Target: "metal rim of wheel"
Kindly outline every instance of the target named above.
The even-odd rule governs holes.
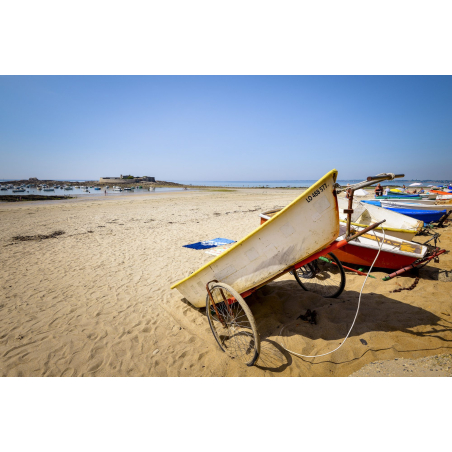
[[[314,261],[294,271],[295,278],[299,284],[304,290],[318,294],[326,298],[335,298],[339,296],[344,289],[346,280],[345,272],[341,263],[337,257],[332,253],[327,254],[330,259],[326,258],[329,262],[321,258]]]
[[[206,298],[206,312],[211,330],[218,344],[222,351],[226,352],[229,356],[242,362],[248,366],[254,365],[259,358],[260,350],[260,338],[257,330],[255,321],[250,309],[242,297],[231,287],[224,283],[216,282],[209,285],[210,292],[215,303],[214,307],[209,295]]]

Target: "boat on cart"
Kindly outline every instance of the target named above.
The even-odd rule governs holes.
[[[242,294],[252,289],[262,286],[293,268],[295,264],[323,249],[336,240],[339,234],[339,222],[337,198],[334,186],[337,176],[337,170],[332,170],[293,201],[250,234],[189,276],[170,287],[176,289],[195,307],[204,307],[206,303],[206,285],[212,281],[221,281],[232,287],[237,293]]]
[[[249,235],[225,250],[210,262],[170,288],[178,290],[191,304],[197,307],[206,306],[206,315],[213,334],[221,350],[251,367],[257,360],[260,352],[260,341],[253,315],[244,299],[256,290],[292,270],[297,281],[303,277],[303,283],[298,283],[306,290],[310,290],[304,286],[307,281],[324,280],[334,274],[333,270],[324,272],[320,267],[322,262],[327,263],[334,269],[342,269],[338,294],[346,282],[341,262],[334,256],[333,251],[340,249],[360,236],[380,225],[383,221],[357,231],[352,236],[350,221],[350,209],[346,212],[348,216],[344,238],[337,240],[340,232],[339,216],[336,190],[350,192],[351,202],[355,190],[386,180],[405,176],[392,174],[381,174],[354,185],[347,189],[341,188],[336,184],[337,170],[332,170],[287,206],[276,213]]]

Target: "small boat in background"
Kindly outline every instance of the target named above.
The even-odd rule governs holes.
[[[101,190],[101,188],[99,187],[95,187],[94,190]]]
[[[381,225],[374,229],[378,232],[382,232],[383,228],[388,235],[410,241],[421,231],[424,225],[423,221],[415,219],[399,213],[390,211],[381,207],[368,203],[357,201],[353,201],[353,208],[354,211],[351,218],[351,225],[364,228],[382,220],[387,220]],[[343,210],[348,208],[348,200],[344,198],[338,198],[339,216],[341,223],[346,223],[347,217]]]
[[[15,193],[19,192],[23,192],[27,191],[23,188],[15,188],[17,189],[13,189],[12,192]]]
[[[53,192],[55,191],[54,188],[48,187],[49,188],[44,188],[43,191],[48,192]]]
[[[452,195],[452,191],[448,191],[442,190],[444,191],[436,190],[431,190],[431,192],[436,194],[439,195]]]
[[[419,196],[424,200],[435,200],[438,194],[434,193],[426,192],[428,193],[420,193]]]
[[[394,201],[390,201],[384,200],[380,202],[383,208],[389,207],[406,209],[419,210],[430,210],[435,211],[448,210],[446,211],[452,210],[452,204],[447,205],[435,204],[410,203],[401,203]]]
[[[398,269],[407,266],[424,257],[428,251],[427,247],[420,244],[407,241],[385,234],[385,236],[381,251],[375,263],[375,267],[390,269]],[[334,252],[338,259],[342,262],[359,265],[370,266],[374,260],[379,250],[379,245],[383,239],[383,234],[373,231],[365,234],[350,242],[342,248],[335,250]],[[341,224],[341,234],[337,240],[345,238],[346,226]],[[355,229],[360,230],[363,228],[356,228]]]
[[[132,189],[133,188],[126,187],[125,186],[124,191],[131,191]]]
[[[64,190],[73,190],[73,187],[71,186],[66,186],[65,185]]]
[[[122,190],[122,188],[120,187],[115,187],[114,186],[113,191],[121,192]]]
[[[446,210],[437,211],[435,210],[417,210],[405,208],[384,207],[391,211],[396,212],[421,220],[425,223],[437,222],[441,219],[443,215],[447,214]]]
[[[438,195],[436,199],[439,202],[451,201],[452,199],[452,194],[448,195]]]

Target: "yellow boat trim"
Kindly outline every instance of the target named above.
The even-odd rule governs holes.
[[[320,179],[314,184],[306,190],[293,201],[271,218],[245,237],[239,241],[235,243],[232,247],[209,262],[187,277],[183,279],[170,287],[172,289],[176,288],[179,285],[188,280],[206,268],[207,268],[217,261],[225,255],[240,245],[270,223],[276,218],[296,204],[299,200],[306,196],[323,184],[326,179],[333,177],[334,182],[336,182],[338,170],[333,169]]]
[[[415,229],[403,229],[387,227],[386,226],[384,227],[379,226],[374,229],[380,229],[380,230],[384,229],[385,230],[397,232],[401,232],[410,233],[415,232],[419,230],[419,228]],[[361,224],[353,222],[351,222],[352,225],[365,228],[369,226],[370,225]],[[341,218],[340,222],[344,223],[348,222],[346,220],[342,220]]]

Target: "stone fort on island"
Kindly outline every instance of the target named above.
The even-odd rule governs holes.
[[[100,177],[99,182],[102,183],[126,183],[147,182],[155,182],[155,177],[141,176],[143,177],[127,176],[120,175],[119,177]]]

